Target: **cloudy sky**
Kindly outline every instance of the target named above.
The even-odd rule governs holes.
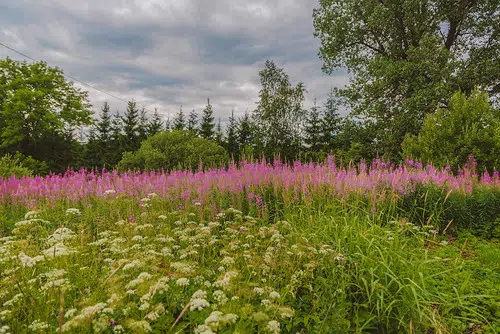
[[[36,59],[46,61],[49,65],[61,68],[65,73],[125,100],[134,99],[149,110],[156,108],[166,117],[175,114],[182,104],[186,113],[195,108],[199,113],[210,96],[216,116],[226,120],[233,108],[238,115],[255,108],[259,89],[258,73],[266,59],[273,60],[289,74],[292,84],[302,81],[308,91],[306,106],[310,106],[314,96],[322,103],[331,87],[344,85],[347,81],[346,73],[342,71],[329,75],[322,73],[318,52],[319,42],[313,37],[312,12],[319,5],[317,0],[98,0],[77,1],[57,0],[2,0],[0,7],[0,41]],[[108,100],[113,110],[123,110],[125,103],[87,87],[91,102],[97,110],[104,100]],[[24,59],[20,56],[0,46],[0,58]]]

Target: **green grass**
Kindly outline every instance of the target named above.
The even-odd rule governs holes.
[[[142,208],[135,200],[122,198],[114,200],[96,200],[78,205],[82,215],[65,214],[70,204],[61,202],[54,207],[39,206],[37,219],[23,219],[27,209],[2,207],[3,233],[0,243],[0,326],[5,332],[20,333],[30,332],[131,333],[149,332],[158,333],[269,333],[332,333],[497,333],[500,329],[500,246],[496,239],[484,239],[463,229],[453,236],[437,231],[436,227],[423,225],[392,204],[382,205],[373,214],[363,202],[337,200],[319,204],[288,207],[276,205],[274,211],[256,218],[234,209],[226,209],[223,215],[215,215],[210,207],[194,206],[179,211],[163,200],[155,197]]]

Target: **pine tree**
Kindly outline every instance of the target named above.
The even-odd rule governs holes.
[[[179,111],[174,119],[173,124],[173,130],[184,130],[185,126],[185,119],[183,111],[181,106]]]
[[[306,117],[306,122],[304,130],[305,132],[305,136],[304,141],[306,145],[307,150],[311,151],[316,152],[320,151],[322,147],[322,123],[321,114],[315,99],[314,104],[310,111]]]
[[[221,123],[221,119],[219,116],[215,132],[215,140],[219,145],[223,146],[223,133]]]
[[[234,110],[232,110],[228,125],[226,132],[226,148],[231,158],[238,162],[239,159],[239,148],[237,135],[237,124],[236,120],[234,116]]]
[[[157,109],[155,107],[155,111],[152,118],[149,123],[147,127],[147,135],[148,137],[154,135],[159,132],[163,130],[163,125],[164,127],[163,121]]]
[[[188,130],[196,134],[197,134],[198,131],[197,126],[198,120],[198,116],[194,109],[190,112],[187,126],[187,130]]]
[[[123,123],[123,134],[122,145],[123,151],[134,151],[138,149],[140,145],[139,128],[139,110],[137,109],[136,102],[133,100],[128,102],[127,110],[125,115],[122,119]]]
[[[331,152],[338,148],[338,142],[337,138],[341,127],[342,118],[340,116],[338,112],[338,106],[339,102],[335,94],[334,90],[331,90],[329,94],[326,102],[324,108],[324,116],[322,120],[321,129],[322,138],[321,140],[323,148],[326,152]]]
[[[199,133],[203,138],[210,139],[210,140],[214,139],[215,134],[214,131],[215,126],[214,121],[212,105],[211,106],[210,101],[208,98],[207,102],[207,106],[204,108]]]

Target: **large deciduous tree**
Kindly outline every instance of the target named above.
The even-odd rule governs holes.
[[[90,124],[92,113],[88,99],[87,93],[74,86],[72,82],[66,81],[62,71],[57,68],[51,68],[44,62],[31,63],[15,61],[8,58],[0,61],[0,152],[5,153],[12,153],[17,151],[40,160],[46,161],[51,170],[60,171],[72,165],[75,161],[78,151],[78,144],[74,138],[76,128]]]
[[[273,61],[266,60],[264,69],[259,72],[261,87],[259,98],[258,106],[253,115],[257,132],[255,138],[257,150],[264,153],[268,157],[278,154],[285,160],[290,160],[295,158],[299,152],[301,143],[301,128],[304,115],[303,105],[305,89],[303,83],[298,83],[295,87],[290,84],[289,78],[283,69],[278,67]]]
[[[454,91],[469,93],[477,86],[487,91],[494,100],[500,92],[500,2],[496,0],[352,0],[348,1],[320,0],[320,6],[313,11],[315,34],[321,41],[320,56],[324,63],[324,71],[330,73],[335,69],[345,67],[351,74],[350,84],[344,89],[337,90],[345,98],[355,115],[375,119],[378,127],[378,137],[387,156],[393,158],[398,155],[400,144],[406,133],[418,134],[427,113],[435,112],[437,105],[446,105]]]

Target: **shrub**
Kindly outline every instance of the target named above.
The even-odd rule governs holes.
[[[200,163],[203,162],[203,168],[222,166],[227,162],[228,158],[227,153],[224,148],[213,141],[197,137],[192,132],[186,131],[174,131],[170,132],[161,132],[149,138],[142,143],[140,149],[134,153],[130,152],[124,153],[123,158],[117,167],[122,170],[130,169],[134,170],[138,169],[145,170],[157,170],[164,169],[168,170],[179,169],[197,169]]]
[[[16,176],[18,178],[25,176],[32,176],[32,171],[26,167],[24,167],[20,161],[19,157],[13,156],[11,154],[7,154],[0,158],[0,177],[7,179],[12,176]]]
[[[479,165],[491,170],[500,164],[500,112],[489,105],[487,94],[475,90],[468,99],[464,93],[457,92],[453,95],[447,108],[443,109],[439,108],[435,114],[431,114],[426,117],[423,127],[418,136],[407,135],[402,145],[404,155],[426,162],[431,162],[436,166],[442,167],[447,164],[454,166],[458,166],[466,162],[469,155],[474,155]]]

